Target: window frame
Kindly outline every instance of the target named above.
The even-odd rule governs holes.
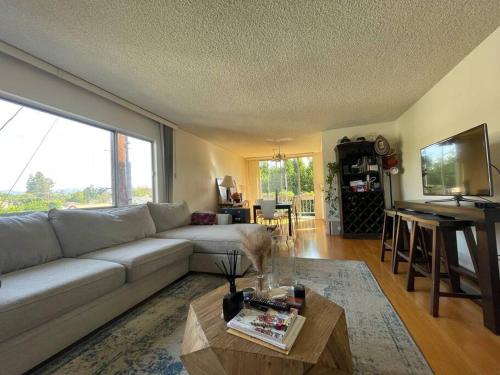
[[[119,185],[117,169],[118,159],[117,161],[118,153],[116,152],[118,143],[118,134],[144,141],[151,143],[151,173],[152,179],[151,183],[152,189],[152,198],[154,202],[157,202],[156,173],[156,142],[143,136],[138,136],[130,132],[126,131],[118,130],[113,131],[113,146],[112,144],[113,154],[112,166],[113,172],[113,197],[115,205],[114,207],[127,207],[125,206],[118,206],[117,202],[119,201],[118,190],[117,188]]]
[[[132,137],[147,142],[151,143],[151,152],[152,198],[155,203],[158,199],[157,170],[157,161],[156,152],[157,144],[156,140],[127,130],[111,126],[89,118],[73,114],[48,105],[44,105],[34,101],[9,94],[0,90],[0,99],[6,101],[38,111],[44,112],[56,116],[72,121],[78,122],[82,124],[110,132],[111,164],[111,176],[112,198],[112,205],[105,207],[93,207],[77,208],[84,210],[108,209],[122,207],[135,206],[137,205],[118,205],[119,200],[117,186],[118,188],[117,157],[117,148],[118,134]],[[4,214],[0,214],[0,216],[8,216],[21,214],[32,211],[17,212]]]

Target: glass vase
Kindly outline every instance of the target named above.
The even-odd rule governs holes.
[[[262,295],[263,293],[267,292],[267,286],[265,282],[266,277],[265,273],[261,272],[257,272],[256,279],[255,291],[258,296]]]
[[[272,256],[272,275],[273,287],[293,286],[295,283],[295,246],[293,238],[285,235],[272,236],[271,252]]]

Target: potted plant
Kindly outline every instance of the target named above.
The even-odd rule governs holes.
[[[328,162],[327,165],[326,188],[325,200],[328,204],[328,213],[330,218],[334,218],[338,217],[339,213],[339,207],[338,184],[339,164],[336,162]]]

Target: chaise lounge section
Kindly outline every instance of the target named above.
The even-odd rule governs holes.
[[[193,253],[190,257],[190,271],[216,273],[220,272],[214,263],[227,259],[226,252],[236,250],[239,252],[237,274],[242,275],[249,267],[251,263],[247,257],[240,251],[241,232],[248,233],[256,230],[256,224],[233,224],[231,225],[196,226],[192,225],[184,226],[157,233],[154,237],[165,239],[189,239],[193,246]]]
[[[0,374],[19,374],[33,367],[135,305],[185,274],[190,270],[213,272],[213,260],[220,258],[222,252],[239,248],[237,225],[216,226],[186,226],[189,212],[186,204],[169,204],[168,213],[158,204],[145,205],[99,210],[52,210],[48,213],[32,213],[15,216],[0,217],[0,364]],[[171,218],[152,216],[149,211],[156,206],[161,207],[163,215],[168,214]],[[208,259],[200,263],[193,252],[195,246]],[[158,232],[157,227],[164,229],[162,219],[174,222],[169,229]],[[260,225],[250,225],[245,230],[264,230]],[[245,265],[240,271],[245,272],[248,262],[246,257],[240,256]],[[185,212],[182,218],[170,216],[179,215],[179,211]],[[208,253],[209,248],[216,253]]]

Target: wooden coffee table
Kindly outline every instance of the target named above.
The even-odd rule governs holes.
[[[278,374],[288,375],[301,374],[352,374],[352,362],[344,310],[335,303],[306,288],[306,307],[303,314],[306,318],[306,322],[288,356],[225,332],[226,324],[221,317],[222,299],[229,287],[225,285],[212,291],[191,303],[187,320],[181,352],[181,359],[188,372],[192,375],[202,374],[206,375],[243,374],[253,375]],[[256,285],[254,278],[238,279],[238,288]]]

